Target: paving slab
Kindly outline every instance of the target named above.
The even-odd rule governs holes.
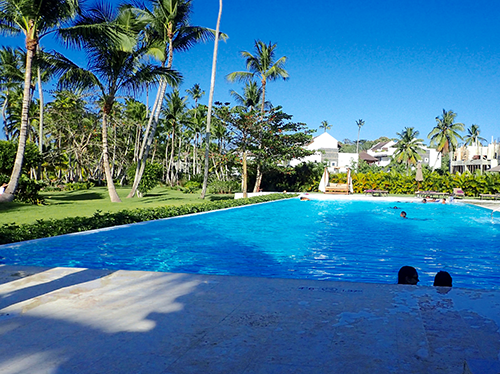
[[[74,373],[163,373],[167,374],[208,373],[444,373],[498,373],[500,349],[500,291],[435,287],[304,280],[85,269],[21,267],[2,265],[0,269],[0,373],[59,374]]]

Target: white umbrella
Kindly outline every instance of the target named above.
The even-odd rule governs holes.
[[[353,194],[353,188],[351,172],[350,168],[347,168],[347,179],[349,191],[349,193]]]
[[[415,179],[418,183],[417,191],[418,190],[419,192],[420,188],[420,182],[422,182],[424,180],[422,170],[422,166],[420,162],[417,165],[417,169]]]
[[[325,169],[319,184],[319,191],[324,192],[326,191],[326,187],[329,183],[329,173],[326,167]]]

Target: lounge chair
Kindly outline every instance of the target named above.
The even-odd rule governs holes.
[[[377,196],[381,196],[385,195],[386,196],[388,195],[388,191],[384,190],[376,190],[371,189],[363,191],[366,194],[370,194],[375,197]]]
[[[347,183],[345,184],[335,183],[331,183],[325,187],[325,195],[326,193],[337,194],[349,194],[349,187]]]
[[[479,194],[481,200],[486,199],[490,199],[495,200],[500,199],[500,194]]]
[[[461,197],[465,197],[465,194],[461,188],[453,188],[453,191],[452,196],[457,197],[455,198]]]

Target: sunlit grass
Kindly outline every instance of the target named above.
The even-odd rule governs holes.
[[[159,187],[152,190],[144,197],[127,199],[127,195],[130,191],[130,187],[116,189],[123,203],[110,203],[107,187],[95,187],[89,190],[71,191],[43,192],[46,204],[37,206],[28,204],[15,203],[0,204],[0,218],[2,223],[14,223],[18,224],[33,223],[41,219],[57,219],[80,216],[92,216],[96,211],[107,212],[116,212],[121,210],[139,208],[151,208],[168,205],[176,206],[185,204],[202,203],[199,192],[191,194],[185,194],[180,191]],[[207,195],[206,200],[212,201],[223,199],[232,199],[235,195]]]

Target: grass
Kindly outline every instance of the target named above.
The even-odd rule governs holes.
[[[10,203],[0,204],[0,219],[3,224],[15,223],[20,224],[33,223],[40,219],[60,219],[70,217],[90,217],[97,211],[114,213],[125,209],[144,208],[152,208],[169,205],[174,206],[189,204],[203,203],[205,201],[200,199],[200,192],[192,194],[186,194],[176,190],[159,187],[152,190],[142,198],[126,199],[127,194],[131,191],[129,187],[117,188],[118,195],[122,198],[122,203],[110,203],[107,187],[95,187],[90,190],[42,192],[47,204],[39,206],[14,202]],[[212,201],[227,199],[233,199],[235,195],[207,195],[205,200]]]

